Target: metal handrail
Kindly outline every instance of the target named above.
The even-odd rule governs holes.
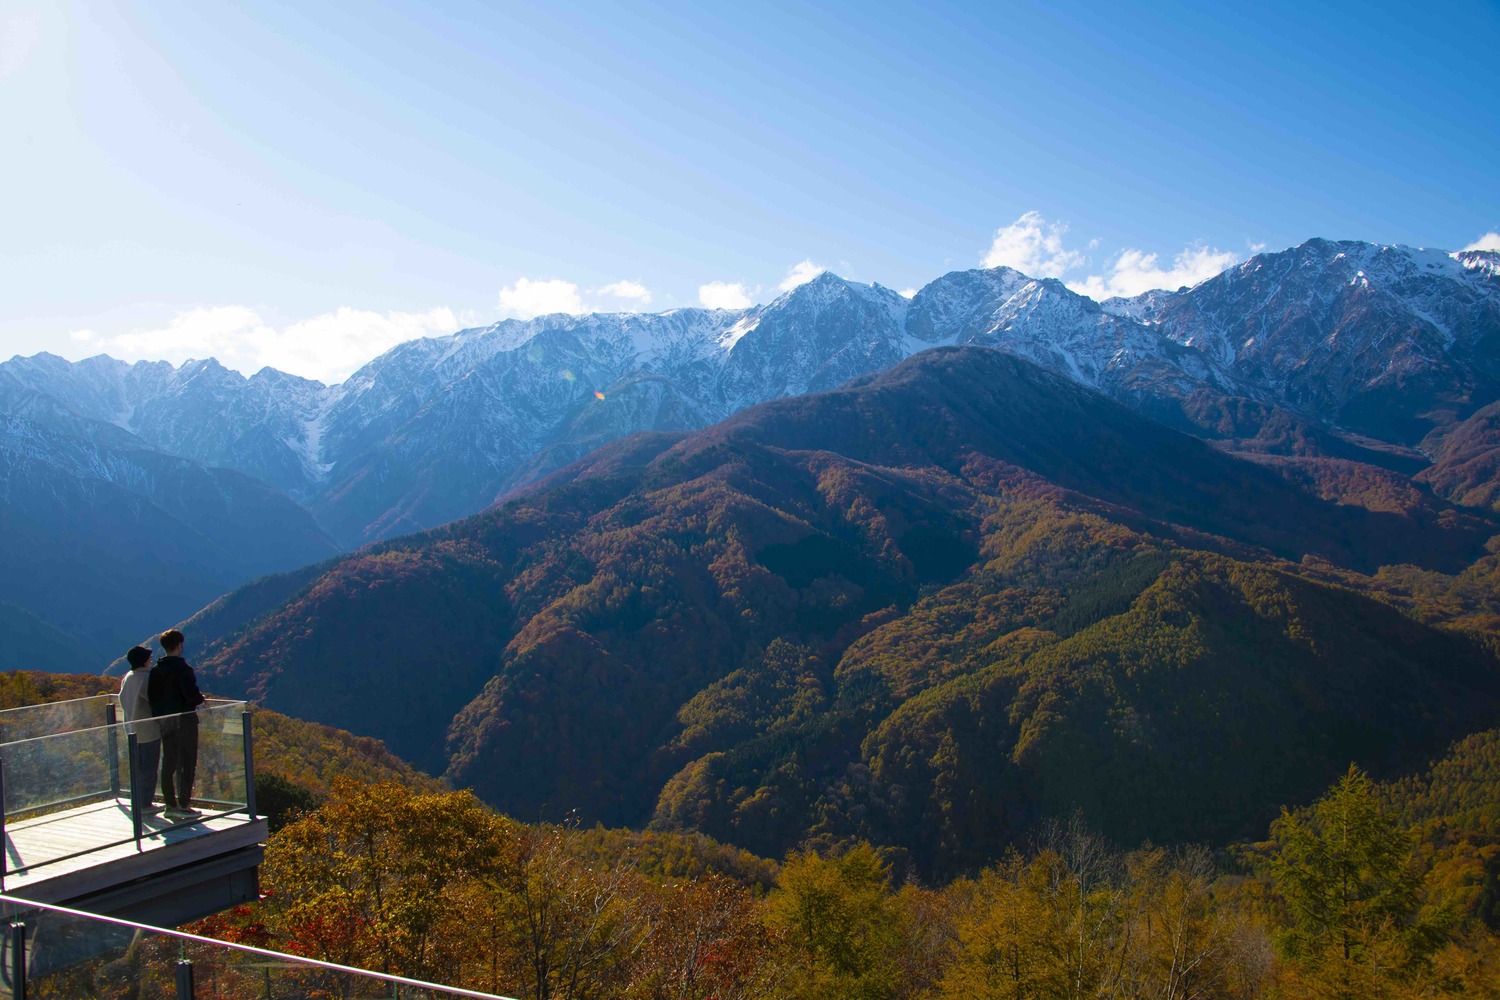
[[[366,977],[397,985],[442,992],[472,1000],[514,1000],[508,997],[450,986],[303,957],[238,943],[223,941],[190,933],[72,909],[52,904],[36,902],[0,893],[0,903],[12,904],[24,910],[40,910],[150,933],[156,933],[188,942],[214,946],[287,963],[292,966],[309,966],[342,974]],[[11,914],[8,919],[16,920],[25,914]]]
[[[57,701],[43,702],[31,705],[18,706],[6,709],[0,709],[0,717],[9,713],[26,712],[33,712],[40,708],[73,704],[105,698],[114,699],[118,695],[108,692],[102,692],[95,695]]]
[[[206,709],[191,709],[184,712],[138,720],[134,722],[117,722],[31,737],[0,743],[0,750],[11,747],[43,740],[77,736],[88,733],[124,726],[132,727],[140,723],[176,718],[192,713],[202,715],[222,708],[250,704],[245,700],[219,699],[208,699],[204,704],[217,703]]]
[[[42,709],[105,699],[118,701],[118,692],[102,692],[98,694],[70,699],[37,703],[30,705],[17,706],[0,710],[0,718],[10,713],[35,712]],[[217,697],[207,697],[206,703],[220,702],[225,703],[233,703],[240,699],[229,699]]]

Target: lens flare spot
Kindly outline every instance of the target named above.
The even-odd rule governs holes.
[[[594,393],[595,398],[599,400],[605,400],[605,394],[601,391],[595,390]]]
[[[561,376],[565,381],[572,382],[576,380],[576,376],[570,369],[563,369],[560,373]]]

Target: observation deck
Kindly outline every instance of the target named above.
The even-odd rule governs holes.
[[[130,789],[137,783],[133,736],[122,722],[115,695],[98,696],[0,711],[0,827],[4,851],[0,891],[13,897],[166,926],[178,925],[256,898],[267,825],[255,809],[251,716],[246,702],[212,699],[199,709],[199,751],[193,803],[202,815],[192,820],[175,820],[134,808]]]

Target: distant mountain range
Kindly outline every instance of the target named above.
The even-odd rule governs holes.
[[[1486,551],[1500,516],[1455,507],[1380,466],[1315,455],[1237,458],[1017,356],[973,347],[938,347],[830,391],[759,404],[700,432],[640,434],[608,445],[479,515],[237,591],[188,624],[208,684],[370,736],[513,814],[698,830],[773,857],[808,838],[864,837],[907,850],[920,870],[946,876],[992,860],[1044,819],[1082,809],[1090,825],[1126,843],[1220,842],[1261,832],[1280,804],[1308,800],[1354,761],[1385,775],[1427,761],[1453,738],[1494,725],[1500,706],[1498,557]]]
[[[4,618],[8,667],[78,670],[91,661],[96,671],[152,630],[159,630],[245,580],[333,555],[339,549],[307,511],[288,496],[241,472],[212,467],[146,447],[137,436],[107,423],[86,419],[49,397],[25,390],[5,394],[0,411],[0,549],[9,572],[0,577],[0,599],[27,611],[68,638],[68,642],[36,646],[19,641],[27,634],[19,618]]]
[[[102,649],[144,630],[126,625],[211,599],[230,584],[470,514],[607,443],[637,431],[679,431],[707,426],[755,403],[833,387],[937,345],[976,345],[1020,356],[1155,418],[1244,454],[1336,457],[1411,474],[1442,496],[1463,503],[1492,503],[1494,415],[1485,408],[1500,399],[1500,256],[1314,240],[1285,252],[1262,254],[1193,288],[1097,303],[1057,283],[1002,268],[945,274],[912,297],[824,274],[767,305],[741,311],[685,309],[658,314],[553,315],[402,344],[333,387],[266,369],[246,378],[211,361],[125,364],[102,356],[73,364],[47,354],[0,363],[0,474],[10,486],[0,513],[16,523],[12,564],[39,565],[62,553],[50,586],[16,585],[0,595]],[[105,565],[132,565],[142,551],[120,541],[174,537],[139,587],[145,603],[111,603],[130,586]],[[68,611],[82,592],[103,614]]]

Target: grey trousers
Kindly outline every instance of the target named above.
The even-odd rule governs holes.
[[[135,769],[131,789],[133,806],[138,812],[150,806],[155,792],[158,776],[161,748],[161,739],[156,739],[145,742],[137,742],[136,747]]]

